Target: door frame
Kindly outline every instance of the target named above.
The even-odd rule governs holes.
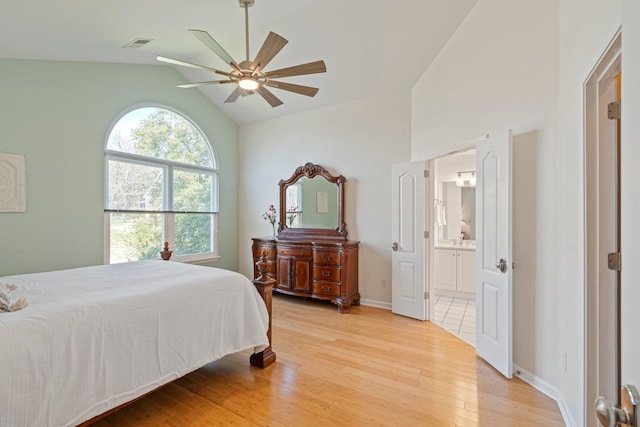
[[[619,157],[615,162],[601,160],[600,150],[615,145],[617,126],[614,122],[609,124],[600,121],[609,102],[616,100],[619,91],[614,80],[621,70],[622,49],[621,31],[618,30],[586,79],[583,87],[585,132],[583,152],[584,169],[583,184],[584,188],[585,230],[584,274],[585,274],[584,359],[585,381],[584,385],[585,419],[589,427],[598,425],[593,414],[593,403],[598,395],[607,394],[612,398],[619,396],[620,384],[620,331],[619,292],[611,296],[602,295],[603,283],[609,288],[620,285],[620,274],[615,274],[602,276],[602,252],[620,250],[620,240],[617,232],[603,225],[609,224],[610,215],[615,215],[619,231],[621,218],[620,203]],[[602,213],[601,209],[609,204],[601,201],[600,188],[613,180],[617,181],[617,204],[612,211]],[[617,249],[600,248],[600,239],[617,241]],[[602,352],[598,349],[607,348],[613,341],[617,342],[615,352]],[[615,372],[615,379],[604,372]]]
[[[490,136],[486,134],[467,142],[469,143],[453,151],[434,156],[427,160],[429,169],[432,175],[429,184],[430,196],[426,204],[428,209],[434,209],[436,189],[437,183],[433,175],[437,172],[435,168],[435,161],[442,158],[452,155],[465,152],[476,148],[476,144],[486,139]],[[430,315],[435,312],[435,259],[436,231],[432,223],[430,223],[430,228],[433,232],[429,239],[426,262],[430,267],[425,278],[427,281],[427,288],[430,297],[428,301],[429,305],[428,310]],[[433,214],[429,217],[433,218]],[[430,316],[427,320],[431,320]]]

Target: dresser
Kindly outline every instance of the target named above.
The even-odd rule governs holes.
[[[328,300],[337,305],[339,313],[349,313],[352,305],[359,305],[360,295],[358,291],[358,241],[351,241],[291,240],[282,241],[274,238],[253,238],[252,248],[254,264],[263,256],[267,266],[266,275],[276,280],[273,292],[315,299]],[[258,271],[254,266],[254,277],[258,277]]]

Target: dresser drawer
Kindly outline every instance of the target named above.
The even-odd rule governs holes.
[[[314,281],[313,286],[313,295],[334,296],[340,296],[340,285],[335,283],[331,283],[319,281]]]
[[[313,254],[313,264],[334,265],[341,265],[341,255],[339,252],[331,251],[315,251]]]
[[[319,281],[326,281],[341,282],[341,272],[340,268],[336,267],[313,266],[313,279]]]
[[[311,248],[300,248],[282,247],[278,247],[277,252],[278,256],[304,257],[311,257]]]

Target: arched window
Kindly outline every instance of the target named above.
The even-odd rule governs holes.
[[[163,107],[141,107],[124,114],[114,125],[109,134],[105,151],[106,182],[105,187],[105,247],[105,262],[112,263],[158,258],[163,242],[167,241],[174,252],[172,259],[183,261],[199,261],[215,259],[217,255],[216,242],[218,203],[217,167],[211,146],[201,130],[191,121],[182,115]]]

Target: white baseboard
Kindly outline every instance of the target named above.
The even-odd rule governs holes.
[[[390,310],[392,309],[391,303],[387,302],[372,300],[365,299],[361,299],[360,302],[361,305],[369,306],[379,308]]]
[[[514,368],[516,372],[514,375],[546,395],[556,401],[566,426],[571,427],[577,427],[565,401],[557,389],[524,369],[514,364]]]

